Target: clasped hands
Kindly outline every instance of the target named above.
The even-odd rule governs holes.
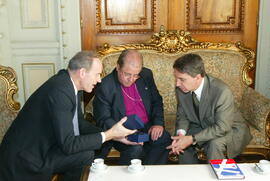
[[[186,136],[181,134],[180,134],[176,136],[172,136],[171,139],[173,140],[171,145],[167,147],[167,149],[171,149],[170,154],[175,154],[179,155],[180,153],[184,153],[184,149],[185,149],[193,143],[193,139],[191,135]]]

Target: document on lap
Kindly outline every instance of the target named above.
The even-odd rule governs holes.
[[[127,118],[128,118],[127,121],[122,125],[128,129],[134,130],[135,129],[139,130],[143,128],[144,128],[144,124],[143,122],[137,115],[133,114],[134,115],[128,115]],[[128,140],[134,142],[145,142],[149,141],[149,135],[146,133],[140,132],[138,132],[134,134],[128,136]]]

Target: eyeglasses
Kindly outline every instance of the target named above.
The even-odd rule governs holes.
[[[139,79],[140,77],[140,75],[138,74],[132,74],[122,71],[121,72],[125,78],[131,79],[129,78]]]

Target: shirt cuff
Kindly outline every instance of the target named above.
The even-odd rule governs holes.
[[[180,134],[185,136],[186,135],[186,131],[183,129],[178,129],[176,133],[178,136]]]
[[[103,132],[101,132],[102,139],[102,143],[104,143],[106,139],[105,133]]]
[[[193,142],[192,145],[196,145],[197,143],[195,136],[196,135],[192,135]]]

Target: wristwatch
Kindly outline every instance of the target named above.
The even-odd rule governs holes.
[[[197,143],[196,140],[195,135],[191,135],[193,140],[193,143],[191,144],[195,145]]]

